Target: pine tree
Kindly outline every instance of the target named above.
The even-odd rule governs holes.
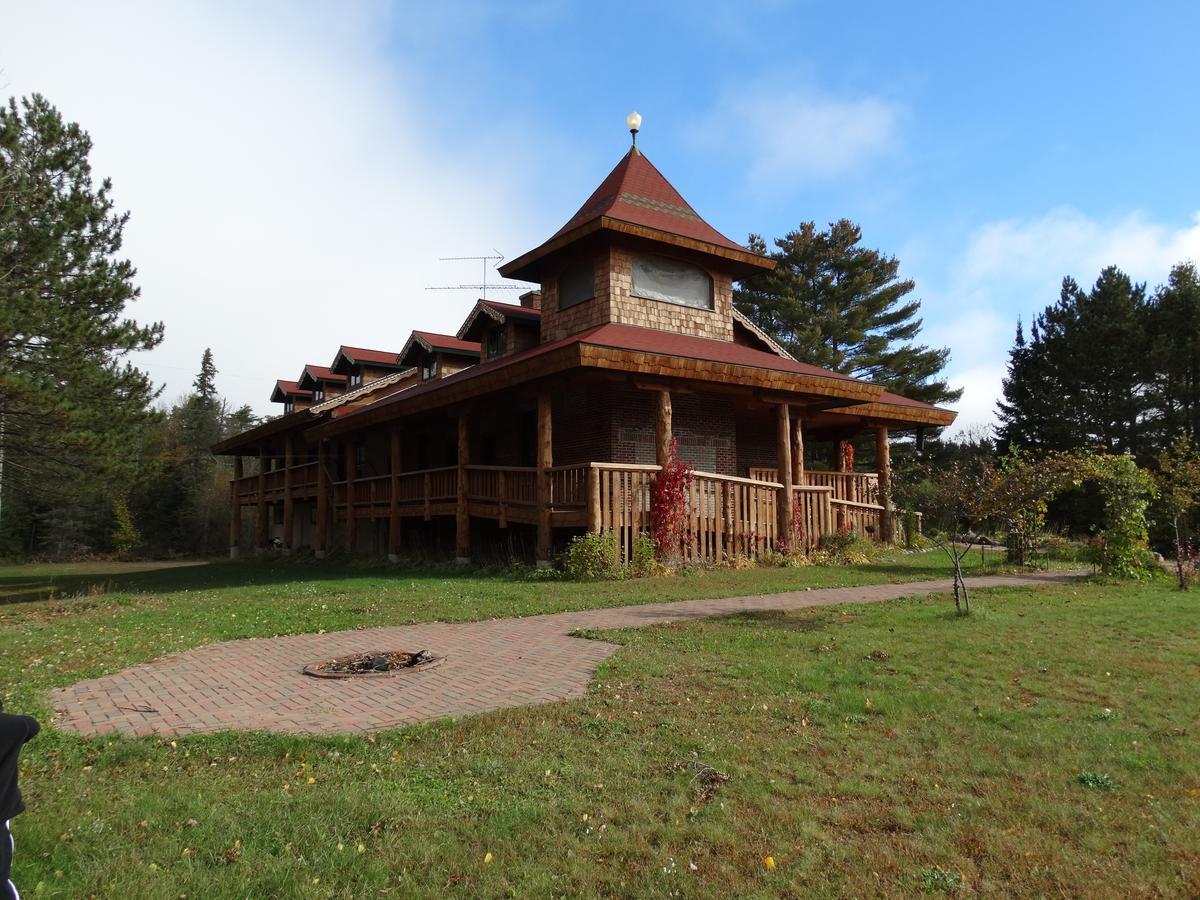
[[[111,519],[111,497],[129,483],[139,463],[138,448],[142,430],[155,417],[149,406],[156,393],[147,375],[124,360],[130,352],[151,349],[161,341],[162,324],[142,326],[125,317],[125,306],[138,298],[133,264],[119,257],[127,214],[115,211],[108,179],[95,186],[88,158],[93,144],[78,124],[68,123],[40,94],[0,107],[0,398],[5,458],[4,497],[16,494],[29,517],[24,523],[4,523],[6,527],[47,527],[46,538],[58,546],[107,541]]]
[[[861,246],[861,228],[844,218],[819,233],[811,221],[774,242],[777,249],[769,255],[777,262],[775,270],[746,278],[733,293],[737,308],[800,360],[878,383],[898,393],[930,403],[952,402],[961,396],[961,390],[953,390],[940,375],[950,355],[947,348],[935,349],[913,343],[921,330],[920,301],[907,298],[914,289],[913,281],[899,278],[899,260]],[[765,254],[768,248],[760,236],[750,235],[751,248]]]
[[[1149,372],[1148,310],[1144,285],[1135,284],[1116,267],[1105,268],[1090,291],[1085,291],[1071,278],[1064,278],[1058,302],[1045,308],[1035,319],[1028,345],[1020,335],[1010,354],[1009,370],[998,412],[1001,424],[997,435],[1001,442],[1044,449],[1096,448],[1111,453],[1132,452],[1144,457],[1153,451],[1147,391]]]
[[[1149,321],[1153,378],[1150,388],[1150,400],[1157,413],[1157,445],[1166,446],[1174,437],[1183,436],[1200,442],[1200,275],[1194,263],[1182,263],[1172,269],[1167,284],[1156,291],[1151,307]]]
[[[215,382],[217,371],[213,359],[211,348],[206,348],[203,354],[199,373],[193,383],[195,394],[201,402],[216,406],[218,396]]]

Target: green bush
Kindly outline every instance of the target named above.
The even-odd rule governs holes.
[[[666,573],[669,569],[658,561],[655,543],[650,534],[640,533],[634,542],[631,563],[622,563],[616,539],[611,532],[599,532],[577,536],[570,543],[560,558],[561,575],[570,580],[586,581],[593,580],[619,580],[632,577],[637,578],[650,577]]]
[[[591,580],[615,580],[627,577],[626,567],[621,563],[616,541],[612,533],[606,532],[596,532],[577,536],[570,543],[562,555],[562,569],[565,576],[572,580],[586,581]],[[653,557],[653,547],[650,552]]]

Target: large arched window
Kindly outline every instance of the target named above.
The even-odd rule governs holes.
[[[671,258],[653,255],[635,255],[632,264],[632,296],[662,301],[702,309],[714,309],[712,278],[707,273],[697,266]]]

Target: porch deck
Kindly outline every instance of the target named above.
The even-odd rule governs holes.
[[[388,521],[398,530],[404,520],[465,517],[494,520],[502,529],[511,523],[537,525],[545,518],[550,528],[612,532],[625,558],[629,558],[638,535],[650,529],[651,483],[660,466],[598,462],[545,468],[543,504],[538,467],[465,465],[321,482],[317,461],[239,478],[231,485],[239,507],[316,501],[318,526],[340,523],[350,535],[360,521]],[[688,561],[715,562],[738,557],[755,559],[779,544],[779,499],[784,488],[771,469],[753,469],[752,479],[697,471],[687,494],[687,535],[683,551]],[[885,507],[880,504],[877,473],[805,471],[804,484],[793,488],[797,543],[804,550],[812,550],[823,536],[846,531],[870,540],[881,540]]]

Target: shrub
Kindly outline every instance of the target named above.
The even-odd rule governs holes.
[[[882,545],[873,543],[850,532],[842,532],[822,537],[817,548],[826,555],[831,565],[861,565],[876,559],[885,549]]]
[[[562,559],[562,568],[565,576],[573,580],[614,580],[626,577],[626,571],[621,562],[615,538],[611,532],[594,532],[574,537],[564,552]]]
[[[134,522],[126,500],[122,495],[113,499],[114,530],[112,536],[112,541],[114,549],[120,558],[127,558],[140,548],[143,542],[143,537]]]

